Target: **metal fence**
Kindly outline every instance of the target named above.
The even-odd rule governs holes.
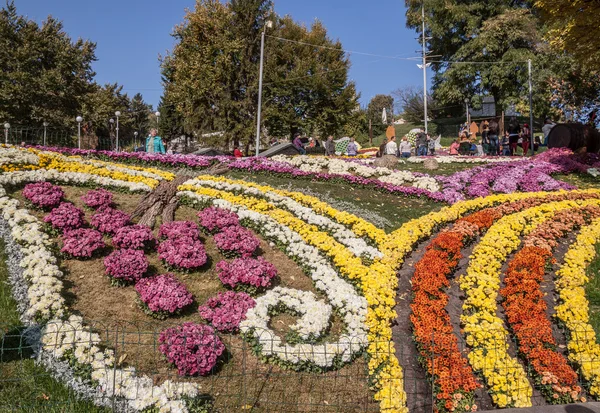
[[[40,328],[5,327],[0,330],[0,411],[90,411],[92,404],[82,406],[81,394],[86,394],[97,404],[104,405],[107,411],[125,411],[124,398],[115,396],[114,389],[124,384],[116,369],[134,365],[138,374],[150,377],[156,386],[168,380],[193,382],[199,385],[201,394],[196,402],[204,408],[196,411],[229,412],[244,411],[265,412],[379,412],[379,403],[374,400],[374,393],[369,375],[369,362],[366,353],[340,368],[327,371],[308,370],[294,371],[276,362],[266,362],[253,351],[253,345],[243,340],[240,335],[220,335],[226,349],[211,374],[204,377],[182,378],[159,350],[159,335],[170,326],[162,322],[86,322],[86,326],[101,336],[103,344],[114,351],[116,363],[106,374],[114,381],[103,394],[88,391],[76,380],[65,373],[67,364],[53,362],[53,371],[59,371],[63,381],[75,383],[79,391],[62,387],[54,382],[48,370],[33,366],[32,358],[37,352]],[[396,341],[395,349],[381,345],[378,350],[385,353],[394,352],[403,368],[403,378],[398,378],[398,386],[403,386],[407,394],[407,404],[411,412],[436,412],[435,385],[426,375],[422,364],[438,365],[436,353],[424,358],[419,355],[409,336]],[[531,366],[524,365],[525,371],[534,390],[532,398],[533,405],[545,405],[550,385],[542,385]],[[494,407],[485,385],[475,393],[479,410],[490,409]],[[514,356],[518,355],[516,343],[508,342],[508,352]],[[135,400],[144,389],[127,393],[126,399]],[[471,350],[459,337],[459,346],[465,356]],[[500,372],[505,366],[491,365],[486,367]],[[555,351],[566,353],[566,346],[559,344]],[[583,383],[580,370],[576,369],[579,376],[579,383]],[[79,367],[71,363],[71,367],[81,372]],[[92,374],[90,370],[83,372],[84,376]],[[583,385],[581,396],[587,396]],[[600,369],[600,360],[589,360],[598,364]],[[526,386],[518,391],[527,392]]]

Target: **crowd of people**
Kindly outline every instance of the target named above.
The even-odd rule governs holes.
[[[406,136],[402,138],[399,145],[396,141],[396,137],[392,136],[380,146],[377,156],[392,155],[397,157],[408,158],[412,155],[413,149],[413,145]],[[428,134],[422,131],[417,134],[414,146],[414,152],[416,156],[431,156],[435,155],[436,145],[436,141]]]

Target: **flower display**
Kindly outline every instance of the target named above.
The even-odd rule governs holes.
[[[212,234],[222,231],[226,228],[232,226],[238,226],[239,222],[237,216],[228,211],[219,208],[209,207],[198,213],[198,217],[201,227]]]
[[[152,248],[154,248],[156,244],[156,240],[150,228],[144,225],[134,224],[136,225],[123,226],[117,229],[112,239],[113,245],[119,248],[142,250]]]
[[[143,251],[132,249],[120,249],[113,252],[104,259],[104,263],[106,274],[117,282],[128,283],[134,283],[141,279],[148,269],[148,261]]]
[[[251,231],[238,225],[226,227],[219,233],[214,236],[214,241],[220,251],[227,257],[235,257],[239,256],[244,257],[250,257],[255,253],[261,243]]]
[[[99,231],[103,233],[111,235],[115,234],[118,229],[130,224],[130,219],[129,215],[122,211],[109,207],[107,207],[100,210],[91,217],[91,225]]]
[[[70,203],[64,202],[55,208],[44,218],[44,222],[50,223],[54,228],[60,231],[67,231],[79,228],[85,224],[84,217],[84,212]]]
[[[113,201],[113,193],[102,188],[101,189],[88,191],[81,199],[84,203],[87,206],[94,209],[99,209],[111,206]]]
[[[174,239],[169,239],[161,242],[158,248],[159,257],[163,260],[168,267],[189,271],[198,269],[202,267],[207,263],[208,259],[204,246],[201,241],[191,238],[181,237]]]
[[[64,191],[59,187],[48,182],[40,182],[36,183],[27,184],[22,191],[23,196],[36,207],[44,209],[54,208],[60,204],[64,196]]]
[[[160,349],[170,363],[172,363],[177,367],[179,375],[184,376],[194,376],[199,375],[204,376],[210,374],[218,360],[225,350],[225,346],[220,339],[214,332],[213,328],[209,326],[196,324],[188,322],[176,327],[170,328],[162,332],[159,337]]]
[[[174,221],[169,223],[163,223],[160,227],[158,237],[162,239],[171,239],[173,240],[184,237],[185,238],[190,238],[194,240],[200,240],[200,230],[197,224],[191,221]]]
[[[168,273],[148,278],[142,278],[135,284],[135,288],[138,293],[141,304],[144,310],[154,317],[160,319],[165,319],[170,316],[177,315],[184,308],[193,302],[193,298],[186,288],[173,274]]]
[[[216,267],[219,279],[226,285],[238,289],[246,289],[251,286],[250,292],[254,292],[260,289],[270,287],[273,278],[277,277],[277,271],[274,265],[265,260],[263,257],[253,258],[245,257],[233,260],[231,263],[224,261],[219,262]]]
[[[95,252],[105,247],[105,245],[102,234],[96,230],[80,228],[80,229],[71,230],[64,233],[62,237],[63,245],[61,252],[65,253],[75,258],[91,258]]]
[[[243,292],[239,292],[227,291],[209,299],[205,304],[199,307],[199,312],[201,316],[215,327],[219,332],[233,332],[238,330],[240,322],[246,318],[246,313],[249,309],[254,307],[257,303],[249,295]]]

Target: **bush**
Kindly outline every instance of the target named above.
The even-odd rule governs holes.
[[[129,224],[130,223],[130,219],[129,215],[121,211],[109,207],[101,208],[98,213],[92,216],[91,225],[103,233],[112,235],[119,229]]]
[[[195,240],[199,240],[200,236],[200,232],[199,228],[197,224],[191,221],[176,221],[168,223],[162,224],[159,230],[158,237],[162,239],[172,239],[172,240],[184,237],[190,238]]]
[[[233,288],[245,290],[253,293],[260,289],[270,287],[272,279],[277,276],[277,271],[274,265],[265,260],[261,257],[255,258],[240,258],[236,259],[230,263],[223,261],[219,262],[216,266],[219,278],[224,284]]]
[[[23,190],[22,193],[25,198],[35,206],[42,209],[50,209],[59,205],[64,195],[64,191],[58,186],[56,186],[48,182],[40,182],[38,183],[31,183],[26,185]]]
[[[184,237],[172,240],[171,239],[161,242],[158,248],[159,257],[163,260],[168,267],[189,271],[203,267],[207,263],[208,259],[204,246],[201,241],[190,238]]]
[[[125,226],[117,230],[113,238],[113,245],[119,248],[141,250],[154,248],[156,245],[156,240],[150,228],[144,225],[136,225]]]
[[[198,213],[198,216],[200,224],[208,233],[214,234],[221,231],[226,228],[232,226],[239,226],[239,219],[235,213],[220,208],[212,207],[208,207]]]
[[[176,277],[169,273],[149,278],[142,278],[136,283],[135,288],[139,295],[140,302],[143,310],[148,314],[159,319],[166,319],[167,317],[179,314],[181,310],[193,302],[193,295],[189,293],[184,285],[178,281]]]
[[[131,249],[123,249],[121,250],[116,250],[104,259],[105,270],[107,275],[113,279],[117,285],[122,285],[133,282],[136,282],[143,277],[148,268],[148,261],[143,251]]]
[[[113,194],[105,189],[99,189],[97,190],[92,190],[87,192],[86,195],[82,196],[81,199],[84,203],[87,206],[94,209],[99,209],[112,206]]]
[[[84,229],[80,228],[66,232],[63,236],[63,247],[60,251],[73,257],[80,258],[91,258],[96,251],[105,247],[102,234],[96,230],[90,229]]]
[[[246,312],[255,306],[256,302],[247,294],[243,292],[235,293],[237,292],[229,291],[224,293],[220,293],[215,297],[210,298],[204,305],[199,307],[199,311],[200,315],[214,326],[218,331],[225,332],[234,332],[238,330],[240,322],[245,319]]]
[[[84,217],[84,212],[70,203],[64,202],[54,209],[44,218],[44,222],[49,223],[56,229],[60,231],[67,231],[79,228],[85,224]]]
[[[223,231],[214,236],[214,240],[219,250],[227,257],[249,257],[253,255],[261,243],[251,231],[238,225],[224,228]]]

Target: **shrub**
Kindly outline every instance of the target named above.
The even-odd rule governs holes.
[[[38,183],[30,183],[25,186],[22,192],[23,196],[36,207],[44,209],[50,209],[59,205],[64,195],[64,191],[60,187],[47,182],[40,182]]]
[[[148,268],[148,261],[143,251],[131,249],[121,249],[113,252],[104,259],[105,270],[107,274],[115,284],[122,285],[133,282],[136,282],[143,277]]]
[[[208,259],[204,246],[201,241],[185,237],[175,239],[171,239],[161,242],[158,248],[159,257],[163,260],[168,267],[183,270],[192,270],[197,269],[205,265]]]
[[[44,218],[44,222],[50,223],[54,228],[60,231],[67,231],[79,228],[83,226],[85,222],[84,219],[84,212],[70,203],[64,202],[55,208]]]
[[[263,257],[253,258],[239,258],[234,260],[230,263],[223,261],[219,262],[216,266],[219,278],[224,284],[233,288],[245,290],[253,293],[260,289],[269,287],[273,278],[277,276],[277,271],[274,265],[263,259]]]
[[[208,233],[214,234],[221,231],[225,228],[231,226],[239,226],[239,221],[237,215],[234,213],[221,208],[212,207],[208,207],[198,213],[198,216],[200,224]]]
[[[91,225],[103,233],[112,235],[119,229],[129,224],[130,223],[130,219],[129,215],[121,211],[108,207],[104,207],[91,217]]]
[[[81,228],[65,232],[63,236],[63,247],[60,251],[73,257],[80,258],[91,258],[96,251],[105,247],[102,234],[95,230]]]
[[[219,250],[227,257],[248,257],[252,256],[261,243],[251,231],[240,226],[231,226],[223,229],[224,230],[214,236],[214,240]]]
[[[104,189],[100,189],[96,190],[87,191],[86,195],[82,196],[81,199],[84,203],[87,206],[94,209],[108,207],[112,206],[113,197],[112,193]]]
[[[140,302],[143,310],[148,314],[159,319],[166,319],[167,317],[179,314],[181,310],[193,302],[193,298],[192,294],[188,292],[185,286],[177,280],[173,274],[168,273],[149,278],[142,278],[136,283],[135,288],[139,295]]]
[[[112,239],[113,241],[113,245],[119,248],[141,250],[154,248],[156,244],[156,240],[150,228],[144,225],[136,225],[126,226],[117,229]]]
[[[233,332],[238,330],[240,322],[245,319],[246,312],[257,304],[254,299],[244,292],[237,293],[232,291],[227,291],[209,299],[204,305],[199,307],[199,311],[200,315],[214,326],[218,331],[225,332]]]
[[[195,240],[199,240],[200,235],[200,231],[198,225],[191,221],[175,221],[168,223],[162,224],[159,230],[158,237],[162,239],[172,239],[172,240],[184,237],[190,238]]]

